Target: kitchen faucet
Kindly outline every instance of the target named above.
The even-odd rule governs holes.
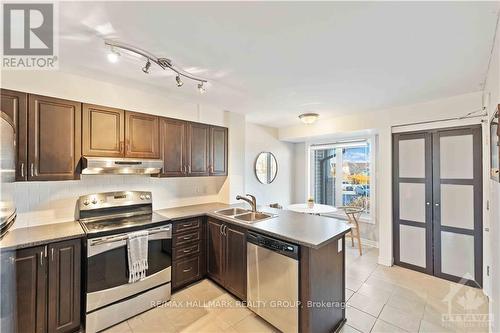
[[[236,196],[236,200],[241,200],[246,201],[249,205],[250,203],[251,209],[252,207],[252,212],[256,212],[257,211],[256,206],[256,197],[252,195],[248,194],[245,195],[248,197],[250,197],[250,199],[239,195]]]

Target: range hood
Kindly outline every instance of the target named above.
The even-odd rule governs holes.
[[[82,174],[92,175],[107,174],[159,174],[163,166],[163,161],[160,159],[144,159],[122,158],[92,157],[83,156],[82,159]]]

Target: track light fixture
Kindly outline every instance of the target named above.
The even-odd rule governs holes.
[[[146,64],[145,67],[142,68],[142,70],[145,74],[149,74],[149,71],[151,64],[150,60],[148,59]]]
[[[178,87],[180,87],[184,84],[183,83],[180,76],[178,74],[176,77],[176,82]]]
[[[204,94],[206,90],[205,89],[203,83],[204,82],[200,83],[199,82],[198,86],[197,86],[200,93],[200,94]]]
[[[105,45],[111,48],[110,52],[108,55],[108,60],[113,63],[117,62],[120,55],[115,49],[119,49],[140,55],[147,59],[147,64],[141,69],[144,73],[148,74],[152,63],[154,63],[164,70],[169,69],[176,73],[176,82],[178,87],[182,87],[183,83],[181,77],[187,78],[198,82],[198,89],[200,93],[204,93],[205,91],[204,83],[208,82],[207,80],[193,75],[175,66],[169,58],[159,58],[147,51],[137,47],[114,40],[105,39],[104,41]]]

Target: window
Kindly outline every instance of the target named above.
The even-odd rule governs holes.
[[[370,140],[362,140],[360,141],[346,142],[329,144],[313,145],[310,146],[311,160],[311,195],[317,203],[325,204],[335,206],[354,206],[364,208],[366,214],[365,218],[371,216],[372,204],[372,187],[373,181],[371,177],[373,171],[372,160],[372,154]]]

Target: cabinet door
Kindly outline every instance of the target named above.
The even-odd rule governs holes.
[[[227,224],[224,230],[225,238],[225,252],[224,279],[225,287],[235,295],[241,299],[246,301],[247,271],[246,261],[247,257],[246,250],[246,234],[244,230]]]
[[[16,254],[15,264],[16,280],[16,320],[17,332],[30,333],[41,333],[46,331],[46,306],[47,294],[46,279],[47,261],[45,257],[45,247],[42,246],[18,250]]]
[[[16,149],[17,153],[16,160],[16,181],[23,181],[27,180],[27,94],[20,92],[1,89],[1,96],[0,100],[1,104],[1,111],[5,112],[11,119],[15,127],[16,133]]]
[[[185,167],[186,165],[186,159],[187,127],[187,123],[183,121],[165,118],[161,118],[161,148],[164,165],[162,173],[163,176],[177,177],[184,176],[186,171]]]
[[[125,111],[125,137],[126,143],[125,156],[135,158],[159,158],[159,118],[156,116],[133,112]]]
[[[210,127],[209,125],[194,123],[190,123],[188,133],[188,142],[187,146],[188,150],[187,159],[187,164],[188,174],[191,176],[205,176],[209,175],[209,153],[210,131]]]
[[[83,156],[123,157],[124,151],[125,126],[124,124],[125,112],[122,110],[94,105],[83,104],[83,122],[82,127],[83,149]]]
[[[222,223],[216,220],[208,218],[207,227],[207,255],[208,259],[207,272],[210,277],[214,280],[221,284],[223,283],[223,252],[224,248],[223,243],[223,236],[221,232],[222,227]]]
[[[28,180],[64,180],[79,179],[80,175],[78,167],[81,156],[81,103],[48,97],[33,95],[29,95],[28,124],[28,159],[29,163],[28,176]]]
[[[228,147],[228,130],[227,128],[211,126],[210,129],[210,168],[209,166],[210,175],[227,175]]]
[[[48,332],[69,332],[74,331],[80,327],[80,302],[81,286],[80,282],[81,252],[80,239],[50,244],[48,250],[49,261],[48,278]]]

